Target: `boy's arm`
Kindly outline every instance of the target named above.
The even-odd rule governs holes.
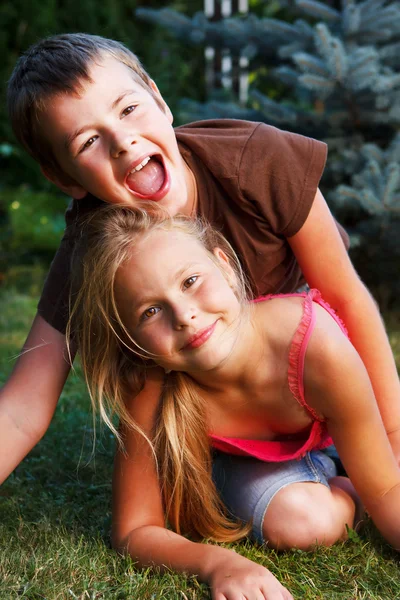
[[[319,289],[324,299],[335,309],[346,325],[352,342],[361,357],[368,372],[387,434],[398,462],[400,462],[400,383],[393,355],[385,329],[375,301],[359,278],[350,260],[328,207],[320,191],[318,190],[309,215],[300,231],[288,240],[309,286]]]
[[[347,473],[367,510],[384,537],[392,544],[395,549],[400,550],[400,471],[390,445],[374,395],[367,371],[359,355],[352,344],[342,333],[326,311],[320,307],[316,306],[317,321],[307,349],[304,374],[305,392],[308,404],[324,418]]]
[[[57,402],[70,369],[66,351],[65,336],[53,328],[41,317],[37,315],[34,320],[32,327],[25,344],[10,376],[0,392],[0,483],[4,481],[32,448],[37,444],[48,428],[55,410]]]

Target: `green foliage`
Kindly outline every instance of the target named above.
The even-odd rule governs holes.
[[[3,212],[3,222],[0,226],[0,273],[5,273],[7,269],[19,263],[34,264],[41,260],[48,264],[57,249],[65,228],[64,213],[67,207],[68,200],[65,196],[57,195],[47,192],[33,192],[26,188],[16,190],[4,190],[1,199],[1,208]]]

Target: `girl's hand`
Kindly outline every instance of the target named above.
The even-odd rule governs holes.
[[[230,551],[230,557],[225,557],[223,561],[219,561],[211,572],[209,580],[213,600],[294,600],[289,591],[284,588],[269,570],[232,551]]]

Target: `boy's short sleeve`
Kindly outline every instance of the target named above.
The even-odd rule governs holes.
[[[106,204],[89,194],[86,198],[81,200],[72,200],[65,214],[66,226],[65,232],[51,265],[46,279],[38,305],[38,312],[43,319],[53,327],[64,334],[68,323],[69,313],[71,278],[71,267],[73,255],[77,241],[82,235],[82,225],[87,217],[93,212],[101,209]]]
[[[64,334],[66,330],[69,312],[70,270],[71,257],[74,249],[74,240],[71,236],[65,235],[62,240],[60,245],[52,262],[46,279],[38,306],[38,313],[46,322],[59,331]]]
[[[289,238],[298,232],[306,220],[312,205],[325,165],[327,153],[326,144],[317,140],[288,132],[260,123],[249,138],[242,155],[238,173],[239,177],[239,187],[244,197],[256,205],[261,215],[263,215],[274,233]]]

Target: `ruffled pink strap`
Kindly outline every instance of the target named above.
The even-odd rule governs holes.
[[[335,310],[323,299],[320,292],[316,289],[311,290],[315,295],[313,298],[316,302],[324,308],[333,318],[338,324],[347,338],[351,339],[350,338],[348,331],[343,321],[339,316]]]
[[[339,325],[344,333],[348,336],[345,325],[328,303],[323,300],[319,291],[313,288],[308,292],[285,294],[272,294],[254,299],[255,303],[279,297],[300,297],[304,298],[302,319],[295,333],[290,346],[289,353],[288,381],[290,390],[298,402],[314,419],[306,441],[292,441],[288,440],[280,441],[249,440],[237,438],[228,438],[210,435],[213,447],[227,453],[253,456],[265,461],[272,461],[276,462],[303,457],[307,451],[314,449],[322,449],[332,444],[332,440],[328,434],[325,421],[308,405],[305,399],[303,381],[305,356],[308,343],[315,325],[316,316],[313,302],[318,303],[330,314]]]
[[[290,346],[289,355],[288,380],[290,390],[295,398],[299,403],[316,421],[322,422],[322,420],[312,407],[307,404],[304,393],[304,385],[303,381],[305,356],[309,340],[312,334],[315,324],[316,317],[313,302],[314,298],[321,294],[316,290],[311,290],[304,296],[303,311],[303,315],[299,325],[294,335]]]

